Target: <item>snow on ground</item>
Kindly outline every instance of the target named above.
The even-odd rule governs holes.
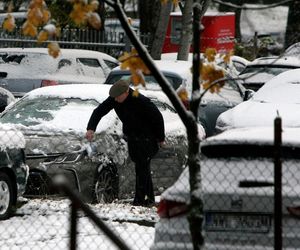
[[[0,242],[1,250],[38,249],[48,250],[49,249],[68,249],[69,239],[69,234],[70,201],[67,199],[28,199],[26,204],[17,210],[17,215],[5,221],[1,221],[0,226]],[[146,207],[132,206],[128,203],[119,204],[115,203],[113,204],[102,204],[90,205],[90,207],[116,234],[120,236],[131,249],[149,249],[154,239],[154,224],[158,219],[155,207],[148,208]],[[78,249],[87,249],[91,250],[95,249],[108,250],[118,249],[105,235],[101,230],[95,227],[93,223],[81,212],[79,213],[78,234],[77,242],[78,244]]]

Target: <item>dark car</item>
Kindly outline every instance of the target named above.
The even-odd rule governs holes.
[[[26,191],[26,195],[56,195],[55,190],[51,187],[52,177],[58,174],[64,174],[74,189],[79,191],[86,202],[110,202],[117,198],[130,198],[134,189],[134,165],[128,155],[127,144],[122,135],[122,125],[114,111],[109,112],[100,122],[95,133],[94,141],[90,144],[85,137],[86,127],[91,114],[98,105],[108,97],[110,86],[102,84],[75,84],[73,85],[61,85],[33,90],[3,112],[0,118],[0,125],[5,127],[9,123],[23,132],[26,142],[26,151],[27,163],[30,168],[30,174]],[[153,159],[152,166],[152,173],[155,191],[159,193],[172,184],[181,173],[186,153],[187,144],[185,127],[166,96],[162,93],[157,91],[146,91],[144,92],[158,107],[165,119],[166,144]]]
[[[167,79],[175,90],[179,88],[182,84],[186,84],[188,88],[192,88],[190,84],[192,80],[191,69],[191,63],[185,61],[158,60],[154,61],[156,65]],[[120,79],[125,80],[130,80],[131,74],[130,70],[123,70],[119,67],[116,67],[109,73],[104,83],[112,85],[113,84]],[[156,90],[162,90],[153,75],[149,74],[150,75],[144,75],[147,89]]]
[[[8,219],[12,215],[15,210],[17,203],[17,199],[25,192],[25,188],[29,172],[29,169],[25,162],[25,155],[24,151],[25,145],[25,141],[24,137],[22,133],[18,131],[14,131],[6,129],[1,129],[0,134],[0,220]]]

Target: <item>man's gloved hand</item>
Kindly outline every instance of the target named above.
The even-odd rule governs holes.
[[[92,141],[94,136],[94,131],[92,130],[87,130],[86,135],[86,137],[88,141]]]

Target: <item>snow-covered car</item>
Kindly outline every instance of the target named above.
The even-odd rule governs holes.
[[[274,218],[274,128],[268,127],[248,128],[230,130],[218,135],[208,138],[201,143],[201,182],[202,192],[196,192],[201,196],[203,203],[203,229],[205,245],[204,249],[212,250],[239,249],[255,250],[274,249],[274,221],[281,218]],[[155,237],[151,250],[184,249],[193,249],[187,217],[190,198],[189,171],[186,167],[174,185],[162,193],[158,211],[160,218],[155,227]],[[282,131],[282,152],[281,156],[282,166],[282,229],[283,249],[298,249],[300,238],[299,230],[300,226],[299,211],[300,179],[299,181],[300,170],[299,166],[300,128],[287,128]]]
[[[300,59],[296,57],[292,56],[282,56],[278,57],[272,56],[274,57],[264,57],[258,58],[248,63],[242,72],[238,76],[242,84],[245,88],[250,89],[256,91],[264,85],[264,83],[271,79],[275,76],[285,71],[293,69],[300,68]]]
[[[101,120],[95,133],[95,140],[90,144],[85,137],[87,124],[91,114],[96,107],[109,96],[110,85],[98,84],[64,85],[50,86],[46,88],[38,88],[28,93],[22,98],[5,110],[0,117],[0,125],[12,126],[22,131],[26,141],[26,156],[30,171],[26,193],[28,195],[45,194],[55,194],[50,185],[53,176],[60,173],[66,176],[72,186],[80,192],[86,201],[92,201],[97,202],[101,201],[110,202],[116,198],[130,198],[134,190],[134,165],[128,157],[127,144],[123,138],[121,122],[113,110]],[[152,91],[141,91],[153,101],[161,111],[165,121],[166,139],[166,145],[160,150],[151,163],[154,188],[157,194],[170,186],[178,177],[182,171],[182,167],[185,161],[186,149],[187,144],[185,127],[167,97],[162,92]],[[199,124],[199,135],[202,139],[205,135],[203,129]]]
[[[237,74],[241,72],[246,66],[250,61],[240,56],[236,56],[236,55],[231,56],[228,65],[224,65],[224,60],[220,59],[225,55],[219,54],[217,54],[216,59],[217,64],[225,69],[230,73],[233,74],[232,77]],[[177,60],[177,57],[178,53],[176,52],[171,52],[169,53],[162,53],[161,55],[161,59],[164,60]],[[192,63],[193,57],[193,53],[189,53],[188,56],[188,61],[191,61]],[[200,56],[203,57],[203,55],[201,52]]]
[[[24,151],[25,147],[25,140],[23,134],[19,131],[15,130],[11,130],[8,128],[4,128],[0,130],[0,198],[0,220],[8,219],[14,212],[16,208],[18,198],[24,194],[27,181],[29,173],[29,168],[26,164],[25,160],[25,155]]]
[[[248,100],[221,114],[218,118],[216,124],[216,131],[221,132],[228,129],[245,127],[264,126],[273,126],[274,120],[277,115],[282,117],[284,127],[300,127],[300,104],[300,69],[294,69],[282,73],[276,76],[267,82]]]
[[[60,54],[56,59],[50,56],[47,48],[0,48],[0,85],[13,93],[15,97],[20,97],[33,89],[50,85],[67,84],[98,83],[100,84],[104,82],[111,69],[118,66],[118,60],[107,54],[98,51],[74,49],[61,49]]]
[[[250,96],[250,92],[237,82],[229,77],[225,82],[224,86],[219,93],[210,93],[209,91],[203,96],[199,110],[198,118],[200,123],[205,129],[206,136],[212,136],[215,132],[215,126],[217,117],[223,112],[235,106],[245,100]],[[181,86],[185,86],[191,97],[192,91],[192,74],[191,70],[192,66],[192,62],[189,61],[155,60],[155,64],[167,79],[176,91]],[[121,70],[120,67],[116,67],[111,71],[104,84],[114,84],[116,81],[121,79],[126,80],[130,80],[131,74],[129,70]],[[162,90],[152,75],[145,75],[146,88],[153,90]]]
[[[291,56],[298,57],[300,56],[300,42],[296,42],[298,43],[295,43],[291,45],[284,51],[283,55],[287,56]]]

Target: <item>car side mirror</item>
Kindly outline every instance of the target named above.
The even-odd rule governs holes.
[[[250,89],[246,89],[244,93],[243,101],[247,101],[248,100],[252,97],[255,92],[255,91]]]

